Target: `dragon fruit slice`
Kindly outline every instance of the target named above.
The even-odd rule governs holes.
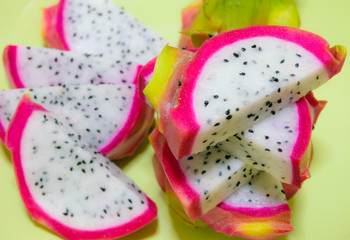
[[[6,47],[3,53],[3,61],[7,76],[12,87],[16,88],[37,87],[41,86],[66,85],[91,84],[112,83],[116,84],[123,83],[136,83],[136,79],[141,66],[136,64],[128,63],[124,61],[116,61],[112,59],[91,56],[91,55],[74,52],[62,51],[54,49],[38,47],[17,46],[11,45]]]
[[[211,149],[192,156],[186,157],[179,160],[175,159],[167,145],[164,137],[156,127],[150,136],[151,145],[152,144],[172,187],[187,214],[192,221],[194,221],[214,207],[226,198],[239,187],[253,178],[257,170],[247,165],[218,148]]]
[[[157,179],[159,184],[166,193],[169,207],[186,223],[194,227],[204,227],[203,223],[205,223],[214,229],[215,231],[222,232],[230,236],[235,236],[250,239],[269,239],[279,237],[285,235],[294,229],[290,223],[291,211],[287,203],[285,193],[280,182],[272,177],[268,174],[262,171],[256,174],[256,177],[238,189],[230,196],[214,208],[199,218],[196,222],[192,222],[185,213],[176,196],[167,178],[160,162],[158,158],[154,155],[153,162],[154,169],[157,174]]]
[[[311,136],[313,123],[311,112],[306,98],[302,98],[295,103],[289,105],[274,115],[267,118],[261,121],[250,128],[235,135],[218,144],[220,148],[237,157],[248,164],[260,170],[264,170],[280,181],[300,187],[303,181],[310,177],[308,168],[311,159],[304,156],[310,156],[311,148]]]
[[[121,84],[103,84],[99,85],[59,86],[26,89],[19,89],[5,90],[0,92],[0,138],[4,140],[5,133],[9,123],[23,94],[29,94],[35,102],[61,117],[72,127],[87,141],[102,153],[112,159],[118,159],[133,154],[137,147],[147,135],[147,132],[153,120],[153,110],[140,100],[137,95],[137,90],[135,85]]]
[[[176,89],[171,89],[170,98],[164,100],[163,108],[158,109],[158,120],[159,128],[165,136],[172,152],[177,159],[202,151],[251,126],[269,116],[274,115],[287,105],[296,101],[313,89],[317,88],[341,70],[346,54],[346,49],[338,45],[330,49],[327,42],[320,37],[305,31],[288,27],[270,26],[256,26],[224,33],[210,39],[206,41],[190,61],[175,70],[179,74],[174,74],[173,82],[179,83]]]
[[[79,135],[61,122],[51,113],[31,102],[26,95],[21,101],[7,132],[6,143],[11,153],[15,170],[17,181],[21,196],[26,207],[33,219],[44,225],[66,239],[114,239],[131,233],[151,222],[156,217],[157,211],[155,204],[116,166],[86,143],[79,140]]]
[[[264,172],[259,172],[253,180],[247,183],[235,191],[230,197],[213,209],[201,217],[201,220],[210,226],[216,231],[235,236],[250,239],[270,239],[282,236],[287,234],[294,229],[290,223],[291,211],[288,205],[284,191],[280,182]]]
[[[43,36],[46,43],[51,47],[93,54],[111,58],[122,61],[143,64],[157,56],[166,43],[159,35],[138,21],[132,16],[109,0],[60,0],[59,3],[44,10],[43,19]]]

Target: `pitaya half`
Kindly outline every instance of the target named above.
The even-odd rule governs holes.
[[[155,153],[159,159],[173,189],[187,214],[192,221],[194,221],[217,205],[242,185],[252,179],[258,171],[239,160],[233,157],[225,151],[218,148],[213,148],[195,155],[183,158],[179,160],[175,159],[167,145],[166,141],[163,135],[159,131],[156,127],[150,136],[151,142],[155,150]]]
[[[111,59],[98,57],[76,52],[63,51],[49,48],[20,46],[11,45],[6,47],[3,53],[3,62],[7,76],[11,86],[15,88],[20,88],[46,86],[67,85],[112,83],[117,84],[121,83],[136,84],[136,79],[141,66],[137,64],[128,63],[124,61],[118,61]]]
[[[25,96],[21,101],[7,132],[6,144],[11,152],[18,185],[22,199],[29,213],[33,219],[44,225],[66,239],[113,239],[124,236],[146,225],[156,217],[157,211],[155,204],[115,165],[79,138],[79,134],[61,122],[56,116],[30,101],[29,97]]]
[[[220,34],[205,42],[202,46],[188,62],[175,70],[172,81],[176,89],[170,89],[171,93],[167,93],[169,99],[163,99],[162,107],[158,111],[158,124],[160,129],[165,136],[172,152],[177,159],[202,151],[253,125],[259,121],[269,116],[274,115],[287,105],[296,101],[313,89],[317,88],[341,70],[346,54],[346,49],[338,45],[330,49],[327,42],[317,35],[298,29],[275,26],[256,26]]]
[[[58,86],[36,88],[16,89],[0,91],[0,139],[4,140],[5,133],[9,123],[23,94],[29,94],[35,102],[62,118],[65,122],[75,129],[81,136],[86,141],[103,154],[112,159],[118,159],[133,154],[138,146],[146,136],[149,128],[153,120],[153,110],[138,98],[136,86],[133,84],[102,84],[100,85]]]
[[[99,56],[110,57],[116,60],[143,64],[155,57],[166,43],[159,35],[138,21],[131,15],[115,4],[110,0],[60,0],[59,3],[44,10],[42,31],[45,42],[51,47],[99,55]]]
[[[248,164],[256,168],[267,172],[280,181],[286,183],[300,187],[303,181],[311,176],[308,169],[311,159],[304,156],[311,156],[311,135],[313,127],[313,109],[310,109],[307,99],[303,97],[296,102],[287,106],[275,114],[257,123],[250,128],[238,133],[222,142],[218,143],[218,146],[232,155],[237,157]]]
[[[158,182],[166,194],[168,205],[183,221],[195,227],[204,227],[203,222],[207,224],[216,231],[225,233],[230,236],[236,236],[251,239],[269,239],[282,236],[294,230],[290,222],[291,212],[287,202],[285,193],[280,182],[272,177],[268,174],[262,171],[258,173],[254,179],[243,185],[230,196],[214,208],[202,216],[195,222],[191,221],[183,210],[167,178],[158,157],[154,156],[153,160],[153,164],[157,177]]]

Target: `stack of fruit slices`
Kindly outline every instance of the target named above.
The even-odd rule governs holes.
[[[341,45],[330,48],[327,42],[319,36],[296,28],[273,26],[256,26],[223,33],[209,39],[197,50],[193,51],[182,50],[167,46],[157,58],[151,80],[144,90],[146,97],[157,112],[157,127],[150,136],[151,141],[160,164],[155,164],[159,182],[168,194],[174,193],[191,221],[200,219],[217,231],[230,235],[254,239],[263,238],[272,238],[286,234],[292,230],[290,223],[290,210],[286,201],[285,190],[290,197],[310,175],[308,169],[312,154],[311,132],[320,112],[325,105],[324,101],[317,101],[310,92],[323,84],[340,71],[345,59],[346,51]]]

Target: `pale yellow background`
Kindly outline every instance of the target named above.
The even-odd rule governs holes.
[[[311,170],[312,178],[305,183],[301,191],[289,202],[293,211],[292,220],[295,230],[287,236],[279,239],[288,240],[350,240],[350,126],[350,59],[347,60],[341,73],[315,92],[317,98],[329,100],[328,105],[320,117],[313,136],[314,146],[314,156]],[[157,203],[159,210],[158,219],[143,229],[123,239],[174,240],[178,239],[187,240],[217,240],[232,239],[208,229],[194,229],[184,224],[171,214],[166,205],[164,197],[156,183],[151,166],[151,158],[153,151],[146,141],[135,157],[121,161],[120,164],[128,175]],[[32,221],[26,211],[18,193],[11,162],[7,151],[1,145],[0,150],[0,240],[44,240],[59,239],[59,237]],[[340,44],[350,48],[350,0],[297,0],[298,6],[301,14],[302,28],[318,34],[327,39],[331,45]],[[52,0],[0,0],[0,46],[1,52],[6,44],[22,44],[42,47],[43,43],[40,37],[40,8],[56,2]],[[143,22],[158,32],[172,43],[176,43],[179,36],[181,9],[192,1],[190,0],[115,0]],[[0,66],[0,89],[8,88],[2,68]]]

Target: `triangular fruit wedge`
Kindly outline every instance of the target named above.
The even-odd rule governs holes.
[[[155,204],[114,164],[83,141],[75,131],[62,123],[58,118],[38,105],[31,102],[28,96],[24,96],[12,120],[7,133],[6,144],[11,153],[15,170],[18,185],[22,199],[31,217],[66,239],[113,239],[124,236],[143,227],[154,219],[157,213]]]

